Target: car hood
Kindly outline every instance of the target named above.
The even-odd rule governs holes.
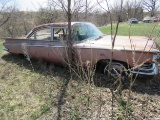
[[[114,49],[119,50],[131,50],[140,51],[144,51],[149,52],[147,51],[154,52],[159,52],[159,51],[156,47],[156,45],[153,40],[148,39],[150,38],[139,36],[131,36],[130,38],[127,36],[117,36],[115,40],[115,42]],[[99,48],[104,49],[112,49],[112,47],[111,36],[109,35],[105,35],[107,36],[103,36],[96,40],[89,40],[83,43],[81,43],[78,45],[85,47]]]

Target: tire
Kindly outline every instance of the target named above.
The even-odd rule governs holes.
[[[110,70],[109,69],[109,64],[108,64],[104,67],[104,71],[103,71],[105,75],[111,74],[110,75],[110,76],[116,79],[121,77],[121,78],[126,76],[127,74],[127,70],[123,64],[116,62],[112,62]]]

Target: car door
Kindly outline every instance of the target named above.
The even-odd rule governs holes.
[[[62,63],[66,62],[67,46],[67,28],[63,27],[53,27],[52,30],[53,36],[53,40],[51,40],[49,48],[49,52],[48,53],[49,57],[49,61],[51,61],[55,63]]]
[[[77,23],[79,24],[75,24],[73,27],[72,36],[73,34],[73,41],[74,45],[73,43],[74,53],[74,57],[77,64],[77,65],[82,66],[84,66],[86,63],[91,61],[92,54],[90,53],[92,53],[91,50],[91,44],[89,44],[89,42],[87,40],[88,36],[89,38],[87,28],[85,24],[81,23]]]
[[[31,37],[28,37],[29,54],[32,57],[30,58],[44,59],[48,59],[48,51],[51,40],[51,27],[41,27],[35,30],[30,34],[33,34],[29,36]]]
[[[97,61],[97,55],[99,50],[94,48],[96,47],[95,46],[93,42],[91,41],[94,41],[102,35],[102,34],[93,24],[87,23],[75,23],[77,24],[73,25],[73,41],[74,45],[73,43],[74,50],[75,52],[74,57],[76,60],[77,64],[82,65],[80,66],[89,64],[94,65]]]

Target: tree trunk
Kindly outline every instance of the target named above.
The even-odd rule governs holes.
[[[67,14],[68,20],[68,58],[69,66],[70,68],[73,64],[73,53],[72,50],[73,52],[72,47],[72,42],[71,29],[71,16],[72,18],[71,11],[71,0],[68,0],[68,10]]]
[[[87,16],[88,12],[87,7],[88,9],[88,4],[87,0],[86,0],[86,4],[85,8],[86,6],[85,11],[85,21],[87,21]]]

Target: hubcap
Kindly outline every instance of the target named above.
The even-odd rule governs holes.
[[[108,74],[109,73],[112,77],[117,78],[124,73],[125,69],[125,68],[122,64],[114,62],[112,62],[110,69],[109,71],[109,63],[104,69],[104,74]]]

